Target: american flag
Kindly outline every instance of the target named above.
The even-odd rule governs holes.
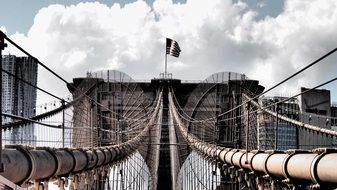
[[[171,39],[167,38],[166,39],[166,54],[167,54],[171,55],[175,57],[179,57],[179,55],[181,51],[181,50],[177,42]]]

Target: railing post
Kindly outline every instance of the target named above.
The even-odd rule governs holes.
[[[93,117],[93,109],[94,105],[92,99],[90,102],[90,146],[92,151],[94,146],[94,142],[93,135],[94,131],[93,131],[94,129],[93,124],[94,126]]]
[[[279,105],[277,102],[276,107],[276,119],[275,134],[275,145],[274,150],[277,150],[278,146],[278,129],[279,125],[278,127],[279,123]]]
[[[0,172],[3,172],[4,170],[2,160],[2,100],[3,96],[2,91],[2,71],[1,73],[0,82],[1,96],[0,105],[1,109],[0,116]],[[7,48],[7,44],[4,41],[5,34],[1,31],[0,32],[0,60],[1,58],[0,64],[1,70],[2,68],[2,49],[3,51],[6,46]]]
[[[247,102],[247,108],[248,112],[247,119],[247,123],[245,132],[246,134],[246,159],[245,163],[248,164],[248,142],[249,138],[248,136],[249,132],[250,116],[250,102]]]
[[[62,108],[62,148],[66,147],[65,146],[65,101],[63,98],[61,102],[62,106],[61,104]]]

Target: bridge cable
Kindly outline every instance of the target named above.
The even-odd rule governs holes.
[[[32,84],[29,82],[17,76],[6,70],[2,69],[0,70],[5,73],[6,73],[6,74],[11,76],[19,80],[28,85],[41,91],[59,100],[64,101],[67,103],[69,103],[69,102],[49,92],[33,84]]]
[[[8,38],[6,34],[4,34],[1,30],[0,33],[2,33],[5,39],[21,51],[25,54],[33,59],[40,65],[44,68],[62,81],[67,85],[79,92],[83,95],[91,100],[97,105],[101,106],[101,107],[106,109],[110,111],[111,112],[115,113],[115,112],[104,106],[92,98],[81,91],[73,85],[65,80],[65,79],[56,73],[51,69],[47,66],[45,65],[35,57],[33,56],[25,50],[24,49],[9,38]]]
[[[251,97],[248,101],[244,102],[237,106],[225,112],[218,115],[218,117],[222,116],[244,105],[254,99],[258,98],[263,95],[279,86],[292,78],[296,76],[302,72],[316,64],[326,58],[332,54],[337,51],[337,48],[335,48],[321,57],[311,63],[295,73],[278,83],[267,90],[257,95],[252,98]]]
[[[262,111],[278,104],[281,103],[285,102],[294,98],[312,91],[323,86],[328,84],[337,80],[337,77],[334,78],[318,85],[312,88],[308,89],[293,96],[280,101],[275,103],[270,104],[266,106],[260,106],[257,102],[253,101],[250,102],[254,102],[252,103],[259,105],[259,107],[257,110],[250,112],[250,114],[255,113],[256,113],[261,110],[263,110]],[[333,130],[325,129],[325,131],[318,131],[319,132],[323,133],[327,133],[330,135],[332,135],[337,136],[337,132]],[[235,117],[243,117],[248,115],[248,113],[244,114],[242,114]],[[228,118],[224,119],[218,120],[220,121],[224,121],[228,120]],[[289,122],[291,122],[294,120],[289,118]],[[316,131],[318,130],[312,129],[308,129]],[[304,124],[303,122],[300,123]],[[293,123],[293,124],[297,125],[294,123]],[[296,122],[298,122],[297,120]],[[319,128],[318,126],[317,128]]]

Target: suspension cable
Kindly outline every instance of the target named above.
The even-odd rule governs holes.
[[[225,112],[218,115],[218,117],[220,117],[242,106],[254,99],[258,98],[263,95],[281,85],[292,78],[296,76],[307,69],[318,63],[332,54],[337,51],[337,48],[335,48],[321,57],[311,63],[298,71],[280,82],[273,86],[267,90],[253,97],[237,106]]]

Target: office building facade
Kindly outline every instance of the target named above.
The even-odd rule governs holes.
[[[259,149],[263,149],[266,150],[271,149],[284,150],[297,148],[298,144],[298,129],[291,124],[283,121],[274,117],[269,116],[265,116],[265,118],[261,118],[258,123],[258,143]],[[278,114],[281,115],[286,116],[295,120],[299,120],[300,114],[299,106],[298,101],[295,97],[291,99],[278,104]],[[288,99],[287,97],[280,97],[274,96],[276,97],[264,97],[260,99],[260,102],[264,107],[269,106],[281,101]],[[273,106],[269,108],[276,113],[277,106]]]
[[[2,58],[2,69],[16,76],[16,78],[2,71],[2,112],[23,117],[28,118],[35,116],[36,98],[36,88],[22,82],[20,79],[22,79],[36,86],[37,84],[37,78],[38,66],[36,61],[30,58],[26,57],[17,57],[13,55],[3,55]],[[36,140],[34,133],[34,127],[32,123],[30,125],[20,128],[13,129],[5,131],[3,137],[4,143],[17,144],[25,144],[34,145]],[[7,117],[3,117],[1,122],[6,123],[14,121],[12,118]]]
[[[331,129],[331,122],[328,121],[331,116],[331,104],[330,91],[323,89],[315,89],[301,95],[300,100],[300,105],[301,115],[300,120],[301,122],[309,124],[320,127],[320,128]],[[333,141],[331,137],[324,135],[318,135],[304,129],[299,129],[299,149],[311,149],[319,147],[331,147]],[[301,92],[304,92],[308,90],[307,88],[301,88]]]

